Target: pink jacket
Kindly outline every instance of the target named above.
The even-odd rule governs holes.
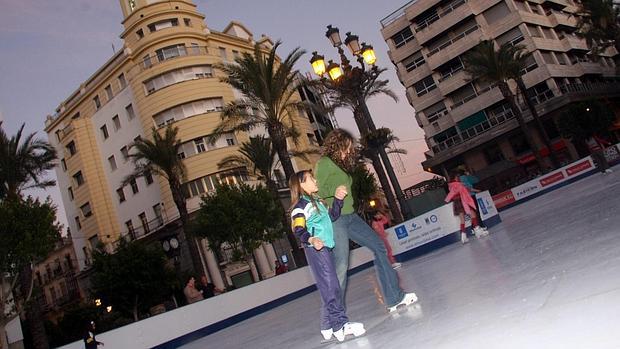
[[[453,181],[448,184],[449,188],[449,192],[445,199],[445,202],[451,202],[456,196],[461,202],[466,214],[471,215],[473,209],[475,210],[476,206],[474,201],[470,194],[469,190],[459,181]]]

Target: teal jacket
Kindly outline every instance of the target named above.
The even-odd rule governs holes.
[[[340,216],[343,201],[335,198],[330,210],[317,198],[313,200],[309,197],[304,195],[295,205],[291,213],[293,231],[303,244],[310,245],[307,240],[311,237],[317,237],[321,239],[326,247],[331,248],[335,246],[332,223]]]

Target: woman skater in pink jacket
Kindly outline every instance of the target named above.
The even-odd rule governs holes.
[[[452,181],[448,184],[449,192],[445,199],[445,202],[453,201],[454,214],[459,216],[460,222],[461,242],[464,244],[469,241],[466,234],[465,227],[465,222],[464,215],[466,214],[471,217],[473,231],[477,238],[488,235],[488,231],[484,228],[480,227],[478,223],[478,217],[476,213],[476,205],[467,187],[459,181],[459,176],[455,174],[452,177]]]

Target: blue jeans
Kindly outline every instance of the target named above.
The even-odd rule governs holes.
[[[333,329],[335,331],[341,329],[348,320],[342,301],[342,297],[338,279],[336,273],[332,251],[326,247],[318,251],[311,247],[305,247],[305,254],[309,265],[312,272],[322,301],[320,325],[321,330]]]
[[[404,297],[404,292],[400,287],[397,273],[392,267],[387,255],[387,251],[383,242],[369,225],[365,222],[356,214],[343,214],[333,223],[335,246],[333,250],[337,274],[342,294],[344,305],[344,297],[346,292],[347,278],[347,272],[349,264],[349,239],[364,247],[370,249],[374,255],[374,260],[375,270],[387,306],[390,307],[399,303]]]

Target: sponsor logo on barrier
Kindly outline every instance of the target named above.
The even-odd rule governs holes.
[[[487,206],[482,198],[477,198],[478,205],[481,212],[481,213],[485,215],[488,214]]]
[[[425,217],[424,219],[426,224],[428,225],[439,222],[438,221],[438,217],[436,215],[432,215],[428,217]]]
[[[413,222],[411,226],[413,232],[414,231],[415,231],[419,229],[423,229],[421,228],[423,227],[415,222]]]
[[[395,232],[397,236],[398,239],[400,240],[404,238],[408,237],[408,233],[406,227],[403,225],[401,225],[395,228]]]
[[[566,171],[569,177],[575,174],[583,171],[587,169],[592,168],[592,163],[588,160],[587,160],[567,168]]]
[[[540,189],[537,183],[529,183],[524,185],[517,187],[513,189],[514,193],[514,196],[517,200],[530,195],[534,193]]]
[[[554,174],[544,178],[540,180],[540,184],[544,187],[548,185],[552,184],[561,180],[565,178],[564,174],[562,172],[558,172]]]
[[[492,200],[493,200],[497,209],[501,208],[515,202],[516,200],[511,190],[508,190],[501,193],[492,196]]]

